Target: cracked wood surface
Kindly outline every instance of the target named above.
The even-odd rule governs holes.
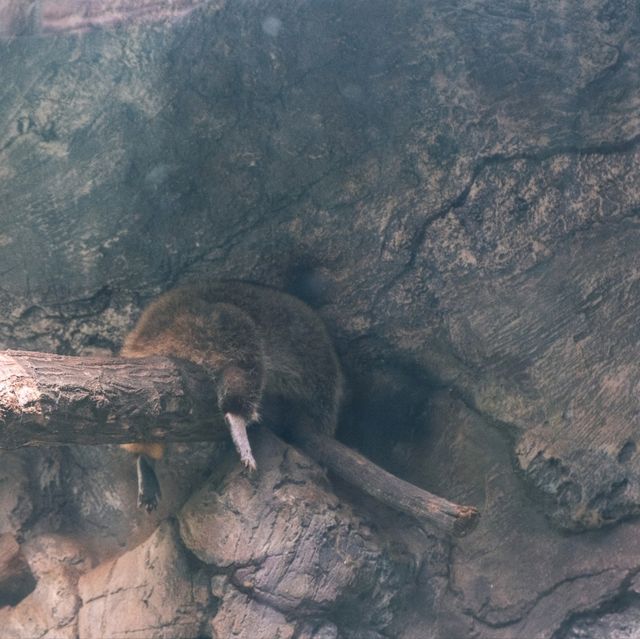
[[[0,355],[0,445],[5,448],[51,443],[103,444],[136,441],[203,441],[225,437],[227,430],[217,408],[213,383],[203,371],[186,363],[160,357],[136,359],[112,358],[81,358],[22,351],[2,351]]]

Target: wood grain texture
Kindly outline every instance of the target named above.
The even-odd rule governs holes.
[[[30,444],[59,443],[100,444],[139,441],[202,441],[226,436],[226,428],[218,412],[210,379],[198,368],[188,363],[157,357],[136,359],[108,358],[81,358],[32,352],[5,351],[0,354],[0,447],[9,448]]]

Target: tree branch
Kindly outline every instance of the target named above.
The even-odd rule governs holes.
[[[212,380],[202,369],[187,362],[160,357],[134,359],[114,358],[83,358],[24,351],[2,351],[0,355],[0,448],[14,448],[25,445],[46,443],[113,444],[141,441],[201,441],[228,437],[228,431],[218,410]]]
[[[113,358],[82,358],[23,351],[0,351],[0,448],[14,448],[26,445],[47,444],[115,444],[141,441],[152,442],[201,441],[228,438],[228,429],[217,406],[214,382],[203,370],[189,362],[163,357],[133,359]],[[391,475],[351,449],[328,437],[306,431],[296,434],[295,443],[308,454],[344,479],[385,504],[411,515],[421,523],[435,525],[450,534],[464,535],[474,527],[478,517],[478,510],[447,501]]]

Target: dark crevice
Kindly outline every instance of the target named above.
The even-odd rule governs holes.
[[[469,182],[456,198],[430,216],[424,222],[417,239],[417,249],[421,245],[429,225],[434,221],[443,217],[452,209],[461,208],[465,204],[469,194],[480,174],[488,167],[520,161],[537,162],[543,162],[555,157],[565,155],[580,156],[601,155],[605,156],[633,152],[640,144],[640,134],[629,139],[614,142],[581,146],[575,145],[558,146],[547,149],[534,150],[511,154],[495,154],[481,158],[473,169]],[[415,263],[415,254],[411,266]]]
[[[0,608],[7,606],[15,606],[18,604],[34,591],[37,585],[37,581],[29,568],[26,564],[21,568],[16,566],[15,571],[11,575],[9,579],[5,579],[0,585]]]
[[[560,587],[582,580],[587,580],[602,575],[616,569],[607,569],[605,570],[592,572],[570,576],[555,583],[548,588],[539,592],[536,598],[528,602],[523,602],[516,613],[515,611],[512,617],[503,621],[490,622],[482,614],[490,607],[486,603],[480,611],[471,614],[472,618],[477,622],[487,627],[495,629],[505,628],[516,625],[521,622],[534,610],[536,606],[546,598],[554,595]],[[552,639],[562,639],[562,637],[554,634]]]
[[[472,189],[481,173],[488,167],[519,161],[543,162],[557,156],[566,155],[580,156],[601,155],[605,156],[633,152],[640,144],[640,133],[630,139],[607,143],[587,145],[583,146],[573,145],[559,146],[546,149],[525,151],[509,155],[505,154],[495,154],[481,158],[471,171],[471,175],[467,183],[457,196],[429,215],[424,218],[409,245],[409,258],[400,271],[377,291],[371,307],[373,316],[380,302],[397,283],[404,278],[414,269],[419,254],[430,226],[435,222],[444,218],[453,210],[458,209],[464,206]]]
[[[628,573],[622,581],[618,590],[614,595],[594,608],[589,610],[570,613],[567,617],[553,634],[550,639],[569,639],[569,633],[576,624],[583,623],[587,625],[607,615],[623,612],[633,607],[640,607],[640,595],[633,590],[632,582],[640,572],[640,568],[636,568]]]

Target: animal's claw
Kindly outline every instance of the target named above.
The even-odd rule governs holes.
[[[250,457],[243,457],[241,460],[243,465],[247,471],[251,474],[252,474],[257,471],[257,466],[255,461],[253,457],[249,456]]]
[[[149,513],[156,509],[158,505],[158,499],[157,495],[144,495],[139,492],[138,497],[137,504],[139,508],[144,508],[148,514]]]

